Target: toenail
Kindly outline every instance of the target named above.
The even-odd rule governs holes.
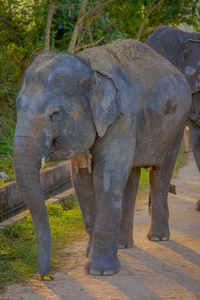
[[[112,270],[106,270],[108,271],[104,271],[103,274],[105,276],[109,276],[114,274],[116,273]]]
[[[168,236],[164,236],[160,239],[163,241],[165,241],[169,240],[169,237]]]
[[[103,273],[98,270],[91,270],[90,269],[89,274],[93,276],[98,276],[103,275],[101,274]]]
[[[153,236],[149,238],[151,239],[149,240],[154,241],[160,241],[159,237],[157,236]]]

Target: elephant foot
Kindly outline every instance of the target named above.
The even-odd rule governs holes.
[[[108,276],[113,275],[119,271],[120,265],[118,258],[114,259],[112,259],[108,261],[103,260],[100,262],[96,260],[91,260],[86,264],[85,268],[86,274],[88,274],[94,276]]]
[[[118,245],[118,249],[124,249],[131,248],[133,245],[133,238],[129,239],[121,238],[120,237]]]
[[[199,200],[196,205],[196,210],[199,211],[200,211],[200,200]]]
[[[122,249],[131,248],[133,245],[134,241],[132,235],[133,237],[132,229],[131,232],[127,232],[126,230],[126,232],[122,229],[120,229],[119,232],[119,236],[118,249]]]
[[[169,240],[169,237],[165,235],[164,236],[156,235],[152,235],[148,234],[147,237],[149,240],[154,241],[165,241]]]
[[[166,230],[162,228],[163,229],[151,229],[151,227],[147,235],[147,238],[152,241],[165,241],[169,240],[170,234],[169,229],[166,229]]]

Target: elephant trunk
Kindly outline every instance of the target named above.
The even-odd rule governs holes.
[[[51,241],[50,230],[48,218],[47,211],[42,190],[40,180],[40,162],[43,155],[39,150],[36,142],[33,137],[27,134],[22,135],[17,129],[14,140],[13,151],[13,162],[17,184],[20,194],[27,206],[30,211],[33,221],[36,233],[37,238],[38,250],[38,260],[39,270],[41,277],[42,277],[50,271],[50,263]]]

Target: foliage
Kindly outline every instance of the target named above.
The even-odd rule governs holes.
[[[151,33],[157,26],[170,24],[171,25],[176,26],[180,24],[181,23],[185,23],[189,25],[192,25],[198,32],[200,29],[199,19],[200,9],[199,4],[199,0],[189,1],[191,0],[164,0],[156,9],[156,10],[152,12],[147,21],[144,29],[144,33],[143,33],[146,40],[147,35]],[[146,35],[145,33],[144,35],[145,31],[146,29]],[[146,10],[145,13],[146,15]]]
[[[51,34],[52,35],[54,35],[54,43],[51,47],[53,50],[55,46],[55,48],[61,50],[61,51],[65,50],[66,51],[70,42],[74,27],[76,23],[77,17],[78,19],[78,14],[80,7],[81,6],[70,6],[68,7],[59,7],[55,10],[52,21],[53,31]],[[51,41],[53,37],[51,36]]]
[[[143,20],[146,19],[142,34],[141,35],[141,41],[145,41],[148,35],[160,25],[165,25],[169,24],[175,26],[179,25],[181,23],[185,23],[194,27],[198,31],[200,30],[199,15],[200,13],[199,0],[162,0],[132,0],[126,1],[120,0],[116,0],[105,7],[105,10],[108,14],[108,24],[114,25],[114,29],[117,36],[117,38],[136,38],[141,25]],[[156,4],[161,3],[158,5]]]
[[[20,282],[31,277],[36,277],[35,273],[37,272],[37,243],[33,223],[30,214],[25,220],[14,224],[5,229],[0,229],[0,276],[1,280],[0,285],[0,289],[2,289],[9,283]],[[69,200],[74,207],[64,210],[61,204],[54,204],[49,206],[48,209],[49,220],[51,229],[52,239],[52,251],[51,268],[54,270],[59,261],[60,249],[67,248],[70,242],[85,238],[86,235],[83,229],[84,227],[82,217],[74,195],[70,195]],[[64,201],[67,203],[68,199]]]
[[[50,49],[58,51],[66,51],[69,45],[82,2],[82,0],[31,0],[0,0],[0,43],[1,45],[0,54],[0,155],[1,171],[7,172],[11,174],[10,166],[12,165],[12,143],[16,117],[15,99],[20,88],[23,75],[28,64],[36,52],[44,49],[45,39],[46,22],[49,8],[48,4],[55,2],[55,8],[52,23],[50,41]],[[87,16],[84,20],[81,32],[79,34],[76,47],[80,50],[89,44],[104,44],[119,38],[136,38],[139,30],[141,29],[140,40],[144,42],[147,36],[153,29],[162,24],[168,24],[177,25],[181,22],[185,22],[199,31],[199,11],[198,0],[124,0],[115,0],[93,11],[94,7],[104,3],[107,0],[88,0],[86,12]],[[8,122],[10,127],[9,133],[5,126],[8,127]]]
[[[94,43],[103,37],[102,43],[106,43],[117,38],[125,38],[123,37],[135,38],[140,27],[143,19],[146,18],[144,30],[150,29],[160,25],[172,22],[173,25],[178,25],[181,21],[194,26],[195,30],[199,30],[199,11],[198,0],[128,0],[115,0],[96,10],[93,10],[95,6],[102,4],[107,0],[90,0],[88,3],[86,13],[93,12],[84,19],[82,31],[79,36],[79,42],[83,45]],[[0,0],[0,44],[4,47],[14,43],[16,47],[21,47],[29,53],[24,53],[25,56],[29,56],[37,49],[44,49],[44,43],[46,22],[48,11],[48,4],[52,1],[38,0],[31,1],[25,0]],[[77,20],[82,1],[55,0],[55,8],[52,21],[51,40],[51,49],[67,50]]]
[[[0,172],[4,172],[7,176],[8,175],[10,180],[14,178],[14,174],[12,160],[12,146],[14,137],[15,127],[15,122],[11,116],[6,116],[0,113],[0,121],[2,128],[0,128]],[[3,180],[1,180],[1,184],[4,184]]]

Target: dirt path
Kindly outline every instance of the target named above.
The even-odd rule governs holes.
[[[200,212],[195,211],[195,205],[200,196],[200,176],[191,154],[188,164],[180,170],[178,176],[171,182],[177,186],[177,195],[169,195],[170,218],[171,240],[164,242],[151,242],[146,239],[146,235],[149,224],[149,219],[147,207],[147,195],[143,195],[142,199],[137,201],[135,217],[134,237],[135,243],[133,248],[125,250],[119,250],[119,256],[121,263],[121,268],[119,273],[113,276],[103,277],[93,277],[89,276],[84,273],[84,266],[86,262],[85,253],[86,242],[78,243],[75,246],[72,257],[75,268],[71,270],[63,269],[60,273],[53,274],[55,279],[50,282],[43,282],[31,280],[29,285],[15,285],[9,286],[4,294],[0,295],[0,299],[13,300],[25,299],[32,300],[53,299],[81,300],[100,299],[105,300],[132,299],[136,300],[151,299],[155,300],[160,299],[191,300],[196,299],[200,299]]]

